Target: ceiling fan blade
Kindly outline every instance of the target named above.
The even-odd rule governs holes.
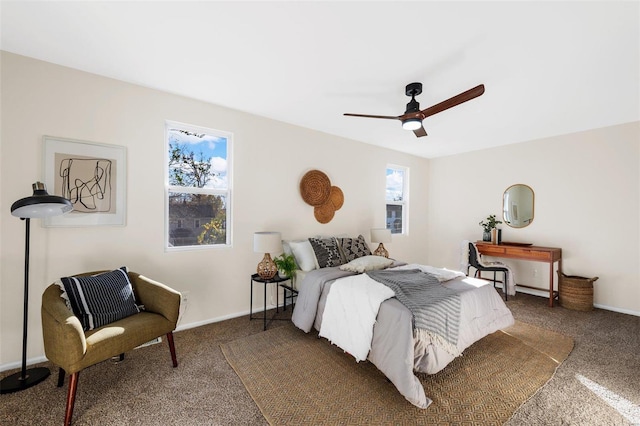
[[[359,114],[347,113],[342,114],[345,116],[361,117],[368,118],[388,119],[400,119],[400,117],[398,116],[387,116],[373,115]]]
[[[423,116],[425,118],[443,111],[475,98],[483,94],[485,89],[483,84],[482,84],[475,87],[437,104],[429,107],[425,109],[420,112]]]
[[[427,136],[427,133],[424,127],[422,125],[420,128],[413,131],[416,136],[416,137],[420,137]]]

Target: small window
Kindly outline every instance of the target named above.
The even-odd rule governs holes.
[[[166,132],[166,247],[171,248],[191,248],[221,246],[227,246],[231,244],[230,226],[231,220],[230,202],[231,198],[231,157],[232,135],[226,132],[167,121]]]
[[[408,234],[408,183],[409,177],[408,168],[404,167],[388,165],[386,171],[386,228],[391,230],[391,234]]]

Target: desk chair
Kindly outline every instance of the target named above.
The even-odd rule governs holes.
[[[508,270],[505,266],[491,265],[487,265],[483,264],[479,258],[478,252],[476,247],[474,243],[469,242],[469,256],[467,270],[467,277],[469,274],[469,268],[471,267],[475,268],[475,272],[474,277],[478,277],[482,271],[493,272],[493,278],[494,288],[496,287],[497,277],[496,277],[498,272],[502,272],[504,274],[503,287],[503,291],[505,298],[505,302],[507,299],[507,290]]]

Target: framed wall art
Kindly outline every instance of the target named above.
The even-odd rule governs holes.
[[[44,136],[44,180],[49,193],[64,197],[70,200],[74,209],[68,214],[43,219],[43,225],[48,227],[101,226],[124,226],[126,215],[126,147]]]

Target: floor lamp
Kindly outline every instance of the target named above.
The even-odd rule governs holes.
[[[27,333],[28,307],[29,248],[30,232],[30,219],[57,216],[71,211],[73,207],[70,201],[62,197],[49,195],[46,190],[45,185],[41,182],[37,182],[32,185],[33,189],[33,195],[14,202],[11,207],[11,214],[26,221],[25,262],[24,271],[24,295],[22,365],[21,371],[6,377],[0,381],[0,393],[4,394],[24,390],[41,382],[50,375],[49,368],[41,367],[26,369]]]

